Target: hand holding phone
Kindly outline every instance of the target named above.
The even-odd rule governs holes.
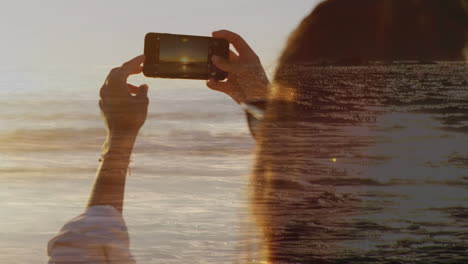
[[[146,120],[149,100],[147,95],[148,91],[148,86],[144,84],[138,87],[131,84],[127,83],[127,79],[130,75],[142,73],[141,65],[144,60],[144,56],[140,55],[118,67],[111,70],[100,90],[100,98],[99,105],[108,130],[109,135],[114,139],[118,138],[122,139],[135,137],[139,130]]]
[[[211,79],[207,82],[207,86],[211,89],[225,93],[238,103],[266,100],[268,93],[269,81],[259,58],[257,55],[244,39],[236,33],[226,30],[212,32],[213,37],[225,39],[233,46],[236,52],[230,50],[228,59],[223,57],[213,56],[212,60],[215,66],[229,73],[225,81],[220,81],[215,79]]]

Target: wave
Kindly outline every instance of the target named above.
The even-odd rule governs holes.
[[[101,145],[106,134],[105,129],[93,128],[80,129],[70,128],[58,128],[36,129],[23,129],[19,129],[9,132],[0,135],[0,151],[38,151],[71,150],[86,150],[95,149],[97,145]]]
[[[199,119],[215,121],[221,118],[237,118],[237,116],[233,116],[233,113],[229,112],[221,112],[217,111],[219,112],[178,112],[156,113],[152,113],[148,114],[148,118],[150,119],[159,120],[197,120]]]
[[[468,134],[468,126],[462,126],[458,127],[450,126],[446,126],[439,128],[442,130],[450,132],[455,132],[459,133]]]
[[[193,155],[208,155],[221,154],[238,155],[248,153],[253,147],[253,140],[247,131],[224,132],[205,130],[169,129],[164,130],[162,128],[155,133],[147,130],[140,133],[137,143],[140,152],[144,153],[165,152],[190,153]],[[106,135],[106,130],[103,128],[96,128],[92,127],[83,129],[71,128],[22,129],[18,129],[7,133],[0,134],[0,151],[7,152],[23,152],[78,151],[98,151],[104,142]]]
[[[82,174],[91,175],[96,172],[96,167],[98,166],[86,168],[78,167],[68,166],[66,167],[24,167],[4,168],[0,168],[0,175],[4,178],[8,176],[16,177],[17,174],[20,174],[22,179],[24,180],[24,176],[30,175],[35,177],[36,176],[41,176],[41,179],[45,179],[42,177],[49,175],[63,175],[78,174]]]

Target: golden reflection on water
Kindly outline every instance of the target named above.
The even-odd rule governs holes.
[[[310,263],[314,261],[367,262],[389,263],[396,260],[442,261],[441,253],[452,254],[449,263],[457,263],[463,260],[465,226],[458,221],[467,217],[465,203],[468,199],[466,188],[467,148],[468,106],[466,85],[468,76],[465,63],[443,63],[429,64],[407,63],[377,64],[351,67],[303,65],[291,69],[291,80],[295,83],[294,75],[310,73],[317,76],[296,82],[306,90],[295,93],[296,102],[272,102],[266,111],[253,183],[254,211],[265,233],[270,255],[279,260],[296,260],[300,263]],[[456,165],[450,162],[454,154],[462,164]],[[445,229],[442,238],[440,229]]]
[[[276,193],[265,193],[265,199],[278,201],[301,209],[285,215],[282,207],[271,210],[279,220],[289,222],[284,226],[276,226],[277,230],[294,233],[295,229],[306,228],[302,242],[324,248],[322,258],[337,258],[349,262],[381,262],[418,260],[425,262],[463,263],[466,244],[468,144],[467,73],[465,64],[441,63],[437,65],[372,65],[368,67],[331,67],[317,68],[317,76],[326,76],[326,71],[333,75],[319,82],[333,92],[324,102],[346,104],[353,98],[354,110],[334,113],[330,123],[326,111],[316,113],[316,122],[303,122],[304,130],[296,130],[294,134],[279,134],[289,140],[288,146],[270,150],[269,159],[278,153],[280,160],[271,167],[287,176],[271,183],[288,188]],[[239,108],[200,90],[180,90],[159,92],[152,100],[151,115],[138,140],[128,188],[125,217],[130,229],[133,251],[139,263],[153,263],[155,258],[164,263],[184,263],[188,260],[233,264],[240,256],[247,241],[243,240],[243,225],[247,221],[246,176],[252,166],[254,144]],[[4,254],[0,261],[6,263],[13,258],[24,263],[36,261],[39,255],[45,257],[45,243],[68,220],[82,210],[92,182],[104,134],[93,93],[87,97],[66,101],[43,97],[32,98],[30,103],[2,99],[1,110],[0,163],[0,206],[5,213],[0,218],[0,229],[5,230],[0,245]],[[289,158],[295,162],[289,166],[281,163]],[[305,165],[314,165],[310,171],[302,170]],[[363,93],[353,92],[356,88],[363,89]],[[313,150],[310,156],[302,155],[308,151]]]

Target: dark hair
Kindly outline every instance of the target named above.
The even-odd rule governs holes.
[[[322,256],[333,252],[333,246],[326,249],[320,244],[322,240],[329,246],[339,239],[341,230],[323,230],[323,223],[340,221],[342,215],[333,208],[348,207],[352,203],[323,190],[301,184],[305,175],[324,174],[327,169],[319,164],[311,164],[307,156],[308,151],[315,151],[315,155],[326,155],[315,148],[313,138],[297,134],[301,133],[296,124],[311,110],[307,105],[321,106],[313,100],[320,100],[319,93],[334,93],[320,88],[320,79],[331,78],[325,71],[317,72],[316,64],[358,64],[370,60],[418,60],[422,61],[443,60],[464,60],[464,52],[467,35],[468,19],[466,12],[468,0],[329,0],[321,3],[302,22],[292,34],[280,59],[274,79],[274,101],[290,96],[297,106],[286,103],[269,103],[263,125],[255,169],[252,176],[251,203],[254,215],[265,240],[268,260],[272,262],[305,263],[328,263]],[[330,211],[322,215],[318,215],[322,200],[331,203]],[[328,72],[339,80],[339,72],[331,68]],[[304,165],[313,166],[312,170],[304,171]],[[288,128],[295,128],[295,135],[290,134]],[[279,123],[279,128],[268,124]],[[337,146],[352,148],[352,145]]]
[[[468,20],[465,8],[468,6],[468,0],[356,0],[351,1],[335,0],[321,2],[302,22],[292,34],[279,61],[279,65],[287,65],[293,63],[306,63],[323,60],[360,59],[383,60],[412,60],[416,59],[433,60],[462,60],[466,41]]]

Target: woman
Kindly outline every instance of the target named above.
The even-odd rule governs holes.
[[[240,54],[231,53],[229,60],[215,57],[212,62],[230,74],[226,83],[210,80],[207,84],[210,88],[226,93],[247,109],[249,123],[257,141],[257,154],[254,171],[251,178],[251,209],[263,241],[265,259],[270,263],[387,263],[405,261],[420,261],[424,264],[436,259],[440,251],[433,253],[390,243],[380,234],[401,234],[382,223],[394,221],[390,216],[379,221],[364,221],[368,214],[385,211],[381,204],[373,204],[363,195],[365,186],[382,184],[365,178],[382,159],[375,153],[379,136],[378,131],[379,119],[387,107],[395,107],[395,96],[403,92],[402,87],[416,83],[417,79],[406,81],[407,71],[420,70],[425,67],[388,68],[368,61],[416,60],[423,62],[439,60],[464,60],[465,42],[467,30],[466,1],[426,0],[415,1],[397,0],[329,0],[318,5],[293,33],[280,59],[273,83],[269,86],[258,57],[241,37],[227,31],[214,32],[213,36],[228,39]],[[140,73],[144,57],[140,56],[111,71],[101,91],[100,105],[108,130],[102,161],[86,212],[65,225],[61,232],[49,242],[50,263],[134,263],[128,248],[128,237],[121,214],[123,206],[125,178],[131,152],[137,135],[146,118],[148,99],[146,86],[135,87],[125,83],[128,75]],[[459,247],[445,253],[462,257],[463,247]],[[430,77],[431,72],[424,72],[423,76]]]

